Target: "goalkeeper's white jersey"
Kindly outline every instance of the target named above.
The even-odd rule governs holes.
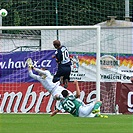
[[[32,70],[29,70],[29,75],[33,78],[41,82],[41,83],[45,89],[51,93],[53,92],[51,91],[53,91],[61,84],[59,82],[53,83],[52,81],[53,77],[49,71],[47,70],[41,70],[37,68],[35,68],[38,73],[42,73],[44,75],[41,76],[37,75],[32,72]]]

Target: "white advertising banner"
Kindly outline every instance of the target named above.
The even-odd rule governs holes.
[[[101,56],[100,63],[101,61],[100,68],[100,78],[101,82],[116,82],[131,83],[130,78],[133,74],[133,62],[132,60],[133,56],[128,54],[128,55],[119,54],[119,56],[115,57],[117,56],[107,55],[108,54]],[[75,79],[79,81],[96,81],[96,58],[95,54],[88,53],[88,54],[85,53],[84,55],[82,52],[81,56],[78,52],[78,56],[76,55],[72,55],[72,68],[71,77],[71,81],[75,80]]]

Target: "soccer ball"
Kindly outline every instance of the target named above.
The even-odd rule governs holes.
[[[3,17],[7,16],[8,13],[6,9],[1,9],[0,12],[0,16]]]

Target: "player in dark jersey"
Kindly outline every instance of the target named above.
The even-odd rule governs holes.
[[[55,40],[54,42],[53,40],[53,44],[56,49],[57,49],[54,56],[52,57],[55,58],[57,63],[58,63],[58,68],[56,74],[54,76],[53,81],[54,83],[60,80],[62,85],[63,83],[64,85],[64,87],[67,88],[68,86],[68,81],[70,80],[71,66],[71,59],[70,61],[69,53],[66,47],[62,45],[61,44],[59,40]]]

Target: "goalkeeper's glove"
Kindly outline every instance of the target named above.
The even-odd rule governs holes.
[[[34,68],[33,63],[31,58],[28,58],[26,61],[28,65],[29,68],[33,68],[33,66]]]
[[[32,65],[27,66],[30,68],[34,68],[34,66]]]

